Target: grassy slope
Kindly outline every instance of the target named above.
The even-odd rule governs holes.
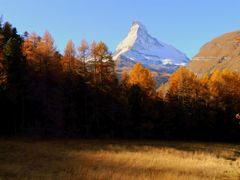
[[[181,179],[240,179],[240,145],[222,144],[179,142],[149,141],[120,141],[86,140],[57,140],[35,141],[27,139],[0,139],[0,179]]]
[[[212,40],[201,48],[198,54],[194,57],[192,61],[189,62],[188,67],[190,69],[194,72],[200,75],[208,74],[213,72],[213,71],[217,69],[219,70],[228,69],[228,70],[240,72],[240,65],[239,61],[240,57],[240,31],[234,31],[236,32],[232,32],[224,34]],[[223,57],[227,59],[222,59]],[[201,60],[199,62],[199,59],[203,59]]]

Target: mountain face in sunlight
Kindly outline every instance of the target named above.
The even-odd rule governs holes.
[[[192,59],[188,65],[188,68],[199,75],[202,75],[211,73],[215,70],[219,70],[228,69],[228,70],[240,72],[240,60],[239,62],[240,56],[240,31],[236,31],[236,32],[227,33],[221,36],[214,39],[206,44],[202,47],[197,55]]]
[[[138,22],[133,22],[133,23],[127,36],[118,46],[114,55],[114,59],[117,63],[117,68],[119,73],[125,69],[127,70],[131,67],[138,62],[142,63],[146,67],[152,70],[155,74],[159,74],[163,75],[170,74],[176,70],[180,66],[185,66],[189,60],[187,56],[172,46],[165,43],[159,41],[151,36],[148,32],[145,26]]]

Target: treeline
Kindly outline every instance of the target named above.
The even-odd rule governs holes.
[[[158,138],[210,139],[229,140],[235,140],[240,139],[240,129],[239,122],[235,116],[240,111],[240,92],[238,88],[240,81],[240,74],[226,71],[214,73],[200,78],[185,68],[181,68],[170,77],[168,85],[161,86],[157,93],[155,83],[150,71],[137,63],[130,72],[124,72],[120,81],[116,78],[115,66],[112,56],[104,42],[94,42],[90,44],[83,40],[76,49],[71,39],[67,44],[63,56],[57,51],[53,39],[47,31],[42,37],[34,33],[30,34],[26,33],[22,36],[18,35],[16,28],[12,27],[10,23],[6,22],[0,25],[0,134],[5,135],[67,136],[89,137]]]
[[[71,39],[67,44],[63,56],[56,50],[53,39],[47,31],[42,37],[34,33],[30,34],[26,33],[22,37],[18,35],[16,30],[8,22],[0,26],[0,36],[1,41],[0,52],[1,52],[0,61],[1,73],[0,78],[1,134],[33,134],[46,136],[51,135],[68,135],[91,136],[107,133],[107,129],[110,124],[114,113],[120,116],[122,112],[117,112],[123,107],[116,98],[115,92],[118,87],[114,63],[106,45],[102,42],[97,43],[93,42],[90,46],[84,41],[81,42],[77,52]]]
[[[177,124],[178,124],[182,132],[186,136],[215,139],[223,140],[224,139],[235,140],[240,138],[240,122],[239,118],[240,104],[240,92],[239,88],[240,80],[240,74],[226,70],[220,71],[217,70],[209,75],[205,75],[201,77],[197,77],[194,73],[183,67],[177,70],[170,78],[168,82],[168,87],[160,86],[159,96],[162,97],[171,111],[171,116],[172,120],[168,122],[174,122],[173,128]]]

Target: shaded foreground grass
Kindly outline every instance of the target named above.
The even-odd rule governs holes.
[[[0,139],[0,179],[85,179],[125,179],[205,179],[240,179],[240,144],[235,144],[202,143],[192,142],[156,141],[124,141],[90,140],[43,140],[17,139]]]

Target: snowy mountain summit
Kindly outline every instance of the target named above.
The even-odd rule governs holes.
[[[166,72],[171,73],[175,71],[179,66],[185,66],[189,60],[186,55],[181,52],[172,46],[165,43],[161,42],[149,35],[145,26],[139,22],[134,21],[127,36],[118,46],[114,55],[113,59],[117,61],[118,69],[128,68],[132,66],[138,62],[142,63],[146,67],[157,72]]]

